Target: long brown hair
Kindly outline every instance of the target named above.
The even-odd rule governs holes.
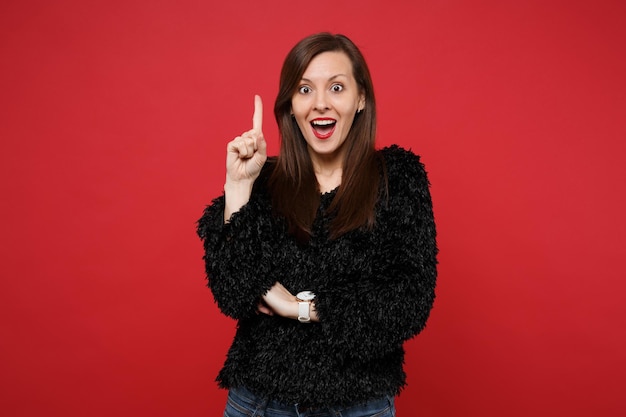
[[[334,215],[330,225],[330,237],[334,239],[350,231],[363,227],[371,228],[374,223],[374,208],[379,195],[379,184],[380,180],[378,156],[375,149],[376,117],[375,97],[370,73],[363,56],[354,43],[342,34],[318,33],[303,39],[288,53],[281,70],[278,96],[275,103],[274,112],[281,138],[280,152],[269,182],[274,211],[286,219],[290,233],[302,244],[310,239],[312,225],[320,203],[320,191],[306,142],[296,122],[291,115],[291,102],[303,75],[312,59],[323,52],[337,51],[345,53],[352,63],[353,75],[365,101],[364,109],[356,115],[345,142],[346,149],[342,172],[342,182],[328,210]]]

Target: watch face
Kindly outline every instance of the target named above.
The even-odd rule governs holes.
[[[309,291],[303,291],[301,292],[300,292],[295,296],[299,299],[303,301],[310,301],[314,299],[315,298],[315,294],[313,292]]]

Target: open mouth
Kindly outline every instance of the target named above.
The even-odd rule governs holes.
[[[326,139],[330,137],[333,133],[335,129],[337,121],[335,119],[327,118],[318,118],[311,121],[312,130],[315,136],[319,139]]]

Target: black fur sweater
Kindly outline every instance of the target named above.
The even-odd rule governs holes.
[[[419,157],[394,145],[380,151],[387,168],[389,198],[381,198],[376,209],[375,229],[350,232],[335,240],[328,239],[327,227],[330,219],[325,212],[336,192],[324,193],[308,246],[298,246],[286,232],[284,221],[272,215],[270,200],[260,176],[255,183],[250,201],[225,224],[223,220],[224,198],[220,197],[207,207],[198,225],[198,235],[204,240],[206,268],[209,286],[222,313],[238,320],[237,332],[218,380],[222,388],[245,386],[260,396],[287,403],[304,403],[314,406],[346,404],[398,393],[405,383],[403,342],[418,334],[425,325],[435,298],[436,266],[436,235],[428,181]],[[311,289],[316,295],[315,303],[320,323],[304,324],[292,319],[256,314],[255,308],[259,299],[277,280],[293,293]]]

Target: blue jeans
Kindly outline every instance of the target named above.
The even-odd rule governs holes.
[[[229,391],[224,417],[395,417],[394,397],[386,397],[381,399],[370,401],[364,404],[356,404],[352,406],[344,407],[339,407],[309,408],[300,406],[297,404],[289,405],[270,400],[263,400],[245,388],[234,388]]]

